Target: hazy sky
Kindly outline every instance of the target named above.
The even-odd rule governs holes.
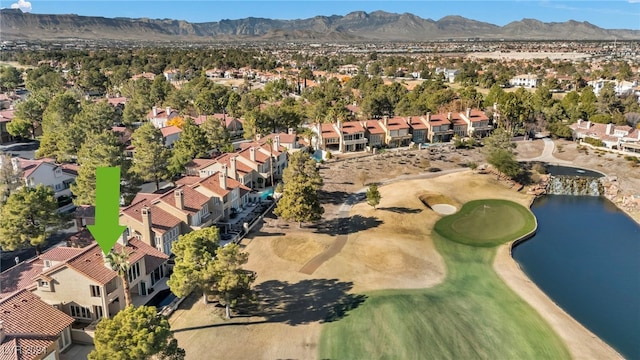
[[[262,17],[280,19],[308,18],[317,15],[344,15],[352,11],[362,10],[368,12],[379,10],[398,13],[409,12],[424,18],[436,20],[448,15],[457,15],[498,25],[502,25],[525,18],[533,18],[547,22],[560,22],[569,20],[586,21],[601,27],[611,29],[640,29],[640,0],[578,1],[566,1],[544,0],[540,1],[520,0],[486,1],[473,0],[463,1],[433,1],[429,0],[397,1],[390,0],[382,1],[310,1],[306,0],[292,1],[215,1],[211,0],[193,1],[153,1],[149,0],[137,1],[114,0],[106,1],[95,0],[73,1],[39,0],[0,0],[0,7],[18,7],[33,13],[46,14],[72,14],[111,17],[130,17],[167,18],[199,22],[218,21],[222,19],[235,19],[249,17]]]

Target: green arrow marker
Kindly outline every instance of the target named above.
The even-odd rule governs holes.
[[[120,181],[120,167],[98,167],[96,170],[96,195],[95,218],[95,225],[90,225],[87,227],[105,254],[109,253],[115,243],[126,227],[119,225]]]

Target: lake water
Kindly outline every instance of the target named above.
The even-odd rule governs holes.
[[[535,200],[532,209],[538,220],[538,231],[534,237],[516,246],[513,251],[513,256],[530,278],[551,298],[574,318],[614,348],[628,359],[640,359],[640,226],[604,197],[582,196],[549,195]]]

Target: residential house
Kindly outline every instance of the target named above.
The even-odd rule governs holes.
[[[72,317],[44,302],[28,290],[22,289],[0,300],[0,358],[10,360],[58,360],[61,352],[72,344],[71,325],[75,322]]]
[[[259,175],[256,179],[257,187],[261,188],[267,186],[271,178],[271,171],[273,171],[274,180],[281,179],[283,172],[287,165],[287,149],[279,144],[279,136],[276,136],[272,145],[267,144],[265,141],[261,141],[241,144],[241,149],[236,152],[237,156],[237,162],[242,163],[247,166],[256,171]]]
[[[163,74],[166,80],[170,82],[176,81],[178,78],[179,73],[177,69],[170,69],[165,71],[164,70]]]
[[[332,124],[326,123],[319,123],[314,129],[317,135],[316,139],[317,148],[327,151],[340,151],[340,140],[341,136],[337,129]]]
[[[227,221],[233,213],[239,212],[239,210],[251,202],[249,196],[251,189],[245,186],[228,176],[228,170],[225,165],[222,171],[213,174],[203,178],[192,176],[188,176],[178,180],[178,184],[192,189],[211,199],[215,202],[216,208],[220,211],[221,217],[217,220]]]
[[[105,317],[110,318],[125,307],[123,283],[120,278],[107,261],[101,249],[88,230],[84,229],[75,236],[86,238],[90,245],[83,248],[57,247],[42,254],[39,258],[43,263],[43,271],[35,277],[36,288],[32,290],[40,299],[73,317],[79,323],[88,324]],[[133,305],[144,305],[150,300],[153,289],[166,288],[166,263],[169,257],[136,238],[127,239],[122,236],[114,246],[114,251],[119,252],[124,251],[129,254],[128,260],[130,265],[128,275],[129,288]]]
[[[593,87],[593,91],[596,96],[598,96],[600,91],[603,89],[606,83],[613,83],[613,88],[617,96],[621,96],[633,93],[634,87],[638,86],[638,82],[612,80],[599,79],[597,80],[589,81],[587,84]]]
[[[340,144],[341,152],[346,152],[363,151],[367,145],[368,141],[365,135],[365,129],[359,121],[353,121],[343,122],[339,121],[333,126],[336,126],[338,131],[341,135],[340,140]]]
[[[483,111],[475,109],[467,108],[465,113],[460,113],[459,115],[467,124],[468,133],[467,136],[472,137],[477,137],[481,138],[489,135],[493,130],[493,126],[490,122],[489,118]]]
[[[288,151],[300,149],[303,147],[301,143],[299,138],[295,132],[296,129],[290,128],[287,133],[279,132],[281,133],[273,133],[268,135],[261,138],[260,142],[267,142],[270,138],[274,143],[276,137],[278,137],[278,141],[281,146],[285,147]]]
[[[157,128],[163,128],[167,126],[167,122],[175,117],[179,115],[178,111],[167,106],[165,109],[160,109],[155,106],[151,110],[147,115],[147,120],[153,124]]]
[[[187,168],[187,175],[203,178],[210,176],[218,172],[223,172],[225,166],[229,177],[237,181],[241,184],[251,189],[257,183],[257,179],[259,175],[256,171],[244,163],[237,160],[238,155],[234,153],[226,153],[214,159],[194,159]]]
[[[531,74],[522,74],[516,76],[509,80],[510,86],[516,86],[530,88],[536,88],[540,85],[540,80],[537,75]]]
[[[182,130],[176,126],[165,126],[167,127],[162,127],[160,130],[162,134],[163,140],[164,145],[168,148],[173,148],[173,145],[180,137]]]
[[[129,206],[121,210],[119,223],[128,227],[128,236],[135,236],[151,246],[166,254],[171,254],[171,246],[177,239],[179,235],[195,230],[210,226],[220,218],[220,212],[215,200],[200,193],[189,187],[179,186],[164,193],[141,193],[137,195]]]
[[[383,116],[383,120],[379,121],[380,126],[385,132],[385,145],[389,147],[395,147],[408,146],[412,138],[412,134],[409,133],[410,126],[404,118],[397,116],[390,118],[387,116]]]
[[[430,143],[449,142],[453,134],[453,131],[451,127],[451,123],[447,117],[447,114],[442,114],[432,115],[429,112],[424,118],[428,128],[428,138]]]
[[[14,117],[14,109],[4,110],[0,111],[0,144],[3,144],[11,142],[15,140],[13,136],[8,133],[7,126],[11,121]]]
[[[617,126],[611,123],[607,124],[594,123],[580,119],[575,123],[569,126],[573,133],[573,137],[576,139],[594,138],[602,141],[606,148],[622,150],[635,153],[640,153],[640,129],[635,129],[627,125],[621,126]]]
[[[449,112],[447,114],[447,118],[451,123],[451,127],[453,131],[454,136],[459,136],[457,137],[463,138],[468,136],[468,124],[462,117],[460,113]]]
[[[450,83],[454,83],[455,81],[455,77],[459,74],[459,70],[457,69],[453,69],[441,68],[437,67],[435,71],[435,74],[443,74],[444,80],[449,82]]]
[[[427,142],[428,136],[427,138],[428,128],[427,124],[423,121],[421,117],[417,116],[410,116],[406,118],[410,128],[410,133],[412,136],[411,141],[415,144],[422,144]]]
[[[54,196],[59,201],[60,210],[67,210],[67,206],[70,204],[71,196],[70,185],[74,183],[77,176],[78,165],[72,164],[56,164],[55,160],[46,158],[36,160],[32,160],[16,157],[11,159],[13,168],[22,172],[22,181],[26,186],[34,188],[38,185],[43,185],[54,190]],[[0,159],[1,164],[2,158]]]
[[[379,148],[385,145],[385,130],[381,126],[378,120],[366,120],[362,122],[365,129],[365,136],[368,140],[368,144],[371,148],[375,147]]]

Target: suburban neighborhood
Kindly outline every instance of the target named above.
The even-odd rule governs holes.
[[[0,359],[40,359],[364,358],[355,352],[372,348],[370,358],[410,358],[409,352],[380,345],[406,317],[377,319],[384,309],[375,305],[397,296],[413,297],[400,313],[432,307],[424,322],[439,318],[447,335],[469,328],[469,349],[450,339],[432,358],[632,358],[637,354],[577,322],[533,283],[511,255],[516,244],[535,235],[538,224],[532,209],[536,199],[550,195],[584,195],[593,189],[632,221],[640,222],[640,46],[637,41],[484,41],[458,40],[403,44],[313,43],[295,42],[240,46],[115,46],[110,41],[67,43],[3,40],[0,59]],[[114,168],[119,174],[116,223],[122,230],[106,251],[94,235],[102,221],[98,197],[100,168]],[[487,336],[508,354],[486,350],[480,316],[508,321],[522,313],[504,336],[500,331]],[[599,180],[554,180],[553,166],[565,167],[579,175],[592,171]],[[367,332],[368,320],[387,324],[373,331],[380,340],[364,341],[352,334]],[[455,224],[471,222],[466,216],[483,214],[468,235],[457,234]],[[414,324],[422,340],[445,335]],[[451,314],[453,326],[437,314]],[[401,331],[393,341],[412,337]],[[490,280],[468,280],[477,273]],[[496,300],[496,311],[482,303]],[[448,216],[463,219],[446,224]],[[473,210],[464,207],[484,201]]]

